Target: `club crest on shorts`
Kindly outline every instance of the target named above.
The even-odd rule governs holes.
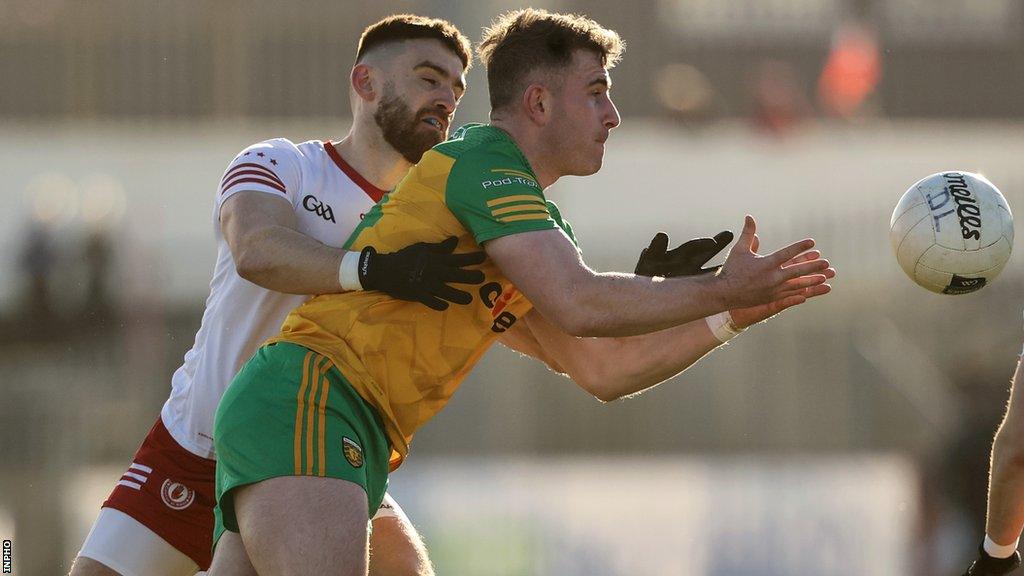
[[[363,453],[361,447],[354,441],[347,437],[343,437],[343,452],[346,459],[354,468],[359,468],[363,465],[364,461]]]
[[[160,490],[161,498],[165,505],[174,510],[183,510],[189,507],[193,502],[195,498],[195,491],[180,483],[168,479],[163,482]]]

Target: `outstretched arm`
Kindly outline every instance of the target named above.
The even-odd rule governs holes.
[[[763,257],[755,253],[755,221],[748,215],[743,231],[719,274],[669,279],[639,277],[631,274],[598,273],[587,267],[573,244],[559,229],[515,234],[486,242],[485,249],[507,277],[530,299],[541,314],[564,332],[577,336],[630,336],[663,330],[730,309],[761,305],[781,300],[791,305],[804,301],[803,289],[823,284],[828,279],[822,272],[830,266],[826,260],[816,259],[784,267],[784,263],[813,247],[813,239],[802,240]]]
[[[570,378],[579,386],[602,401],[610,401],[645,390],[683,371],[721,343],[712,333],[703,319],[654,333],[638,336],[615,338],[587,338],[571,336],[550,322],[538,310],[533,310],[503,336],[500,341],[507,346],[544,362],[549,368]]]
[[[641,392],[678,374],[724,343],[714,333],[704,318],[662,331],[638,336],[614,338],[587,338],[571,336],[546,319],[538,310],[534,309],[502,336],[501,342],[507,346],[544,362],[554,371],[567,375],[581,387],[602,401],[609,401]],[[826,284],[805,289],[802,300],[780,300],[764,305],[731,311],[733,322],[737,328],[742,330],[755,323],[763,321],[789,307],[829,292],[831,288]]]

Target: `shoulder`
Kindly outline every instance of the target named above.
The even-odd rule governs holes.
[[[305,157],[304,151],[300,147],[305,147],[306,143],[298,145],[285,138],[273,138],[249,145],[236,155],[232,162],[233,165],[249,162],[268,164],[271,168],[282,169],[282,163],[286,166],[291,165]]]
[[[304,143],[301,145],[297,145],[287,138],[272,138],[255,143],[245,148],[242,152],[251,151],[276,151],[285,152],[291,154],[301,154],[299,146],[304,146],[309,143]]]
[[[289,198],[301,187],[302,155],[297,146],[286,138],[275,138],[255,143],[245,148],[235,156],[228,166],[221,181],[219,198],[221,202],[235,193],[244,190],[254,190],[282,194]]]
[[[460,129],[451,140],[435,147],[437,151],[451,157],[453,161],[452,171],[454,176],[467,177],[477,181],[484,187],[519,184],[540,190],[536,178],[523,155],[515,144],[503,131],[489,126],[474,125],[467,129]],[[464,131],[464,137],[457,138]]]

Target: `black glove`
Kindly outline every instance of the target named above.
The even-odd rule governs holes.
[[[667,251],[669,237],[663,232],[657,233],[648,247],[642,251],[634,272],[637,275],[671,277],[695,275],[717,271],[720,267],[701,268],[717,254],[727,247],[733,239],[733,233],[729,231],[722,231],[713,238],[699,238],[688,241],[672,250]]]
[[[364,290],[378,290],[398,299],[419,302],[435,310],[446,310],[450,302],[463,305],[469,304],[472,300],[472,294],[450,287],[448,283],[469,284],[481,284],[485,278],[482,271],[463,268],[480,264],[487,258],[484,252],[477,252],[453,254],[459,240],[453,236],[439,243],[417,243],[392,253],[378,253],[372,246],[362,249],[358,263],[359,280]]]
[[[1021,558],[1019,553],[1015,551],[1010,557],[1000,559],[989,556],[984,550],[983,546],[979,546],[979,558],[973,562],[963,576],[1003,576],[1011,573],[1021,564]]]

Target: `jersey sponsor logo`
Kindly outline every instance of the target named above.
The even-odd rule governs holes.
[[[360,446],[354,441],[347,437],[343,437],[343,453],[346,459],[354,468],[358,468],[362,467],[364,460],[363,453]]]
[[[540,188],[533,175],[523,171],[513,169],[501,168],[495,168],[490,171],[499,175],[496,179],[483,180],[481,183],[484,189],[505,186],[515,184],[523,185],[534,188]]]
[[[314,195],[308,195],[303,198],[303,207],[308,211],[313,212],[317,215],[330,222],[336,223],[332,208],[324,202],[320,202]]]
[[[165,505],[174,510],[183,510],[189,507],[193,502],[195,498],[195,491],[180,483],[168,479],[161,485],[161,498]]]
[[[507,177],[490,180],[485,180],[481,182],[484,189],[515,184],[520,184],[536,188],[539,185],[531,179],[518,176],[507,176]]]
[[[508,304],[517,292],[516,288],[510,287],[508,291],[504,291],[500,283],[494,282],[490,282],[482,286],[479,290],[479,294],[485,306],[490,309],[493,320],[491,330],[496,333],[503,333],[513,326],[517,319],[515,315],[505,309]]]

